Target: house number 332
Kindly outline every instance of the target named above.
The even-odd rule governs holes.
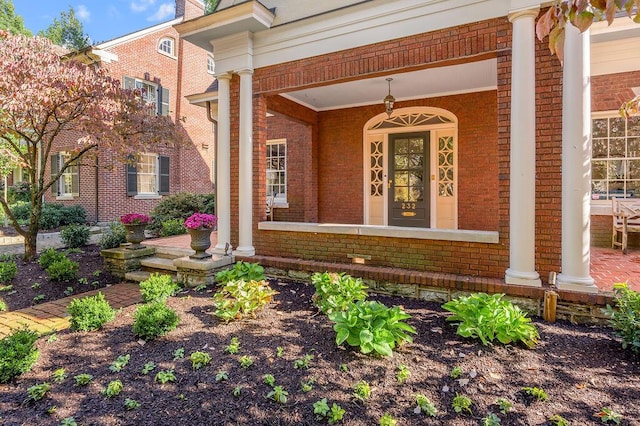
[[[405,210],[415,210],[416,208],[416,204],[414,203],[402,203],[402,209]]]

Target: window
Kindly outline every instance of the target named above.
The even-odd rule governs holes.
[[[286,196],[286,139],[275,140],[267,141],[267,151],[266,155],[267,167],[267,197],[274,197],[274,204],[286,204],[287,201]]]
[[[173,57],[175,56],[174,49],[174,39],[169,37],[165,37],[160,40],[158,47],[158,51],[163,54]]]
[[[607,200],[613,197],[626,198],[640,198],[640,116],[631,117],[627,120],[619,116],[613,115],[606,117],[596,117],[592,119],[592,200]]]
[[[149,104],[153,105],[153,110],[158,115],[169,115],[169,89],[161,86],[161,85],[148,81],[132,77],[124,76],[123,79],[125,89],[134,90],[139,90],[142,98]]]
[[[131,156],[127,165],[127,195],[131,196],[140,195],[145,196],[165,195],[169,193],[170,189],[170,183],[169,176],[170,172],[169,161],[169,157],[161,156],[151,153],[142,153],[135,157]]]
[[[207,60],[207,72],[210,74],[214,74],[215,72],[215,64],[214,59],[212,55],[208,55]]]
[[[79,174],[78,165],[72,164],[66,168],[55,183],[51,186],[52,194],[53,194],[59,197],[73,197],[79,195]],[[61,152],[51,156],[51,175],[52,179],[58,174],[63,166],[71,157],[71,153]]]

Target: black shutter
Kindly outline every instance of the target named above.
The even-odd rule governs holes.
[[[53,181],[54,177],[59,171],[60,164],[59,163],[59,154],[55,154],[50,156],[51,174],[51,180]],[[57,180],[51,185],[51,191],[52,195],[59,196],[59,181]]]
[[[169,89],[159,86],[158,89],[158,107],[157,114],[164,116],[169,115]]]
[[[134,90],[135,88],[135,79],[131,77],[124,76],[123,79],[123,85],[125,89]]]
[[[128,196],[133,196],[137,195],[137,176],[136,161],[136,157],[132,155],[127,157],[126,172],[126,187]]]
[[[169,157],[163,156],[159,156],[159,195],[168,195],[170,192],[170,161]]]

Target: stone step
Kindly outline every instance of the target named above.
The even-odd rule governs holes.
[[[150,271],[168,271],[177,272],[177,268],[178,267],[174,266],[173,259],[165,258],[163,257],[154,256],[145,258],[140,261],[141,266],[143,270]]]
[[[156,257],[170,259],[174,259],[182,257],[188,256],[194,253],[194,251],[190,249],[186,248],[167,247],[157,246],[153,246],[156,250]]]
[[[141,282],[146,280],[150,278],[151,273],[146,271],[131,271],[125,273],[125,280],[131,282]]]

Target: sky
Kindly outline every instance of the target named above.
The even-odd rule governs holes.
[[[16,14],[24,18],[25,26],[35,34],[39,31],[47,28],[62,11],[67,11],[70,6],[74,9],[76,17],[82,22],[85,33],[89,35],[93,44],[108,40],[163,22],[173,19],[175,15],[175,0],[13,0]]]

